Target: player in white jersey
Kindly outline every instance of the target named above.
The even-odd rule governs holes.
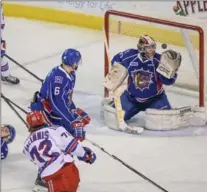
[[[6,53],[6,42],[3,36],[3,34],[5,26],[4,16],[3,7],[2,3],[0,3],[1,9],[1,79],[4,83],[5,82],[12,84],[19,84],[20,82],[20,80],[18,78],[11,75],[10,72],[8,61],[8,60],[5,55]]]
[[[74,138],[66,129],[60,126],[52,127],[48,127],[45,123],[43,119],[42,113],[38,111],[34,111],[27,114],[26,120],[29,128],[29,132],[31,133],[24,143],[24,154],[32,161],[38,166],[41,178],[47,183],[48,189],[49,192],[59,192],[63,191],[68,192],[76,192],[77,190],[80,179],[79,178],[79,172],[74,162],[73,156],[77,156],[78,159],[87,163],[91,164],[95,162],[96,156],[94,152],[90,149],[82,146],[78,139]]]

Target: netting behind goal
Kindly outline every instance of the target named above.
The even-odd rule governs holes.
[[[207,76],[207,70],[205,70],[205,62],[206,62],[204,53],[205,43],[204,44],[205,25],[200,21],[191,19],[178,16],[165,19],[158,18],[138,15],[116,11],[111,10],[105,13],[105,30],[106,36],[109,46],[109,50],[111,58],[115,54],[126,49],[132,48],[136,48],[137,43],[139,37],[146,34],[153,37],[157,43],[157,51],[160,53],[164,51],[160,45],[164,43],[167,44],[167,49],[172,49],[177,51],[182,54],[182,63],[178,73],[178,78],[176,82],[175,86],[180,88],[179,90],[184,93],[188,93],[190,89],[198,92],[199,104],[200,106],[204,106],[205,100],[205,76]],[[110,65],[107,58],[105,54],[105,75],[109,72]],[[105,90],[105,96],[109,95],[108,94],[107,90]]]

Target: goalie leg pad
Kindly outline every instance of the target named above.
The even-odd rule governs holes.
[[[112,129],[119,130],[119,124],[117,119],[116,110],[114,107],[114,104],[112,100],[110,99],[105,99],[104,102],[104,121],[106,124],[106,126]]]
[[[185,107],[176,109],[168,110],[148,109],[145,112],[145,128],[151,130],[162,130],[160,131],[167,130],[173,130],[185,127],[194,126],[202,126],[206,125],[207,120],[206,119],[206,115],[205,108],[195,107]]]
[[[132,134],[140,134],[144,131],[143,127],[139,127],[129,126],[124,122],[126,121],[122,121],[120,125],[120,123],[117,118],[116,109],[114,107],[114,102],[110,99],[105,99],[104,104],[104,121],[106,124],[106,126],[112,129],[125,132]]]

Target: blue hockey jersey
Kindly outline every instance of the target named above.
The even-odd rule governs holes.
[[[143,58],[137,49],[129,49],[115,55],[112,60],[112,65],[115,63],[119,63],[125,67],[128,71],[128,85],[127,90],[130,95],[134,97],[135,97],[138,102],[145,102],[149,99],[155,96],[160,94],[164,92],[163,84],[167,85],[171,85],[176,81],[177,75],[176,73],[172,79],[168,79],[163,76],[157,72],[156,71],[157,68],[160,60],[161,55],[157,53],[156,52],[153,58],[154,59],[149,59]]]
[[[71,110],[72,106],[75,107],[72,101],[72,95],[76,79],[76,77],[75,72],[71,72],[69,75],[61,66],[56,66],[58,67],[53,68],[49,74],[47,76],[44,81],[40,90],[39,96],[38,100],[44,105],[44,110],[46,110],[55,120],[55,118],[59,118],[64,119],[64,121],[70,124],[71,124],[71,122],[75,120],[75,118],[72,113]]]
[[[6,142],[1,138],[1,159],[5,159],[7,157],[8,153],[8,147]]]

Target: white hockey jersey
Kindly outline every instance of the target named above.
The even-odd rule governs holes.
[[[73,156],[74,155],[79,157],[83,157],[85,155],[85,151],[79,141],[73,137],[62,127],[46,127],[30,134],[30,135],[26,140],[24,144],[24,149],[23,151],[25,155],[39,167],[39,172],[40,170],[41,177],[49,176],[49,175],[53,174],[61,168],[65,163],[74,161]]]

